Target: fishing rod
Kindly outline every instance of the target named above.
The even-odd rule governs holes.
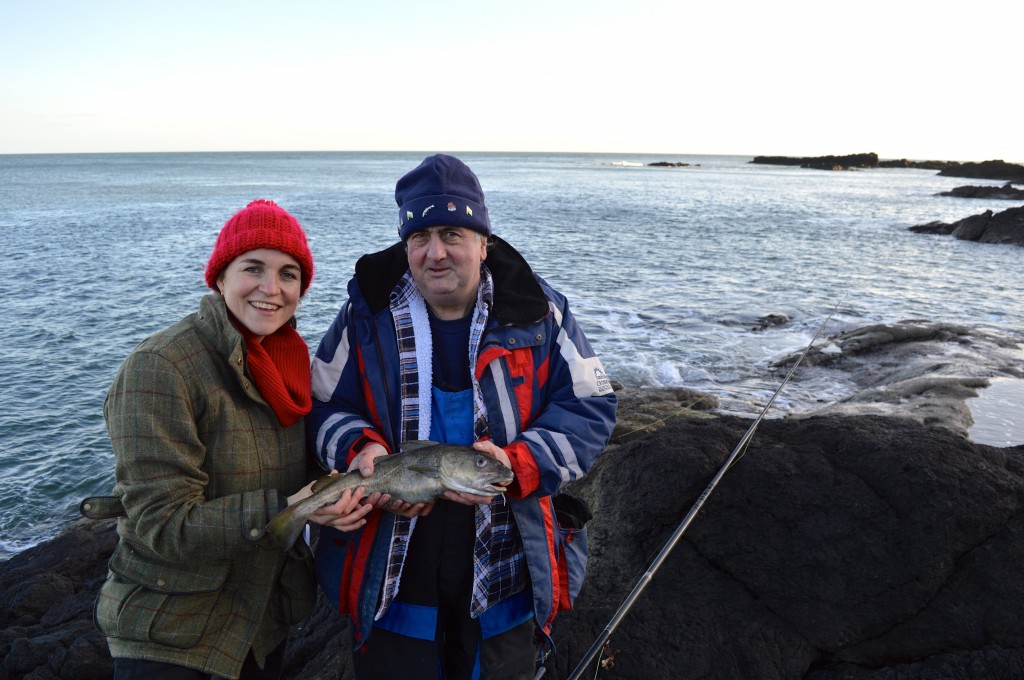
[[[770,408],[826,326],[835,314],[845,297],[844,295],[816,331],[808,344],[803,350],[767,403],[739,441],[725,462],[694,504],[619,608],[570,676],[568,680],[578,680],[586,668],[600,652],[612,634],[671,552],[724,475],[744,453],[747,445]]]

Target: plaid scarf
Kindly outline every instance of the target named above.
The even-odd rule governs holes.
[[[395,325],[400,365],[402,442],[429,438],[432,397],[432,342],[426,304],[408,271],[392,293],[391,309]],[[476,538],[474,548],[474,578],[471,615],[477,617],[490,606],[522,590],[526,586],[525,561],[520,537],[506,499],[503,495],[495,498],[489,505],[476,505]],[[479,438],[486,436],[489,430],[486,410],[476,376],[476,359],[493,298],[493,281],[487,266],[481,266],[481,282],[470,328],[469,352],[473,385],[474,433]],[[410,539],[416,523],[416,518],[395,517],[381,602],[374,620],[382,617],[397,594]]]

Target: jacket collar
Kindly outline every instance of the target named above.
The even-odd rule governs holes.
[[[200,299],[199,314],[199,324],[203,335],[208,343],[215,348],[217,352],[228,359],[233,369],[240,375],[244,373],[245,350],[244,340],[240,332],[234,327],[229,318],[226,304],[222,296],[217,293],[209,293]]]
[[[537,322],[548,314],[548,302],[531,268],[519,252],[504,240],[492,235],[485,264],[491,273],[494,281],[494,301],[492,313],[500,325],[522,325]],[[355,280],[372,313],[376,314],[388,307],[391,293],[408,270],[408,263],[404,242],[399,242],[384,250],[362,256],[356,263]]]

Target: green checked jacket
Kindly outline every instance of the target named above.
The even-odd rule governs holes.
[[[315,593],[309,550],[302,540],[287,555],[265,532],[265,525],[308,480],[303,420],[283,429],[247,374],[244,340],[230,322],[222,296],[213,293],[201,299],[199,311],[142,342],[122,365],[107,395],[104,414],[116,461],[115,495],[120,496],[126,515],[118,520],[119,543],[109,563],[109,573],[97,599],[94,621],[107,638],[112,656],[168,662],[227,677],[237,677],[250,647],[261,665],[267,654],[286,639],[289,626],[302,620],[312,609]]]

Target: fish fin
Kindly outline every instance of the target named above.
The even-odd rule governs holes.
[[[329,486],[337,481],[349,473],[339,473],[337,474],[332,474],[324,476],[315,481],[311,488],[311,495],[315,494],[325,488]]]
[[[269,523],[266,528],[267,533],[271,534],[284,551],[288,551],[303,531],[306,521],[303,517],[295,512],[296,505],[292,505],[276,515]]]
[[[409,453],[426,448],[439,445],[439,442],[428,440],[412,440],[401,443],[401,451],[404,453]]]
[[[408,463],[407,469],[416,473],[434,476],[438,475],[440,472],[440,464],[430,464],[423,462]]]

